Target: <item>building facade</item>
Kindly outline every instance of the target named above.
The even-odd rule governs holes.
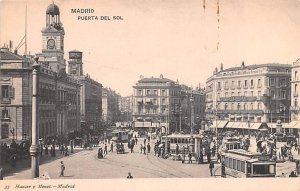
[[[121,121],[120,115],[121,117],[121,112],[119,108],[119,104],[121,100],[121,96],[113,90],[112,90],[109,88],[103,88],[102,91],[102,118],[105,123],[108,124],[112,125],[116,123],[117,122]]]
[[[159,78],[152,77],[150,78],[144,78],[142,75],[140,80],[133,87],[133,124],[136,129],[144,129],[148,131],[154,131],[158,128],[162,128],[161,131],[164,132],[173,132],[178,131],[178,127],[176,117],[179,111],[175,109],[178,108],[180,103],[180,98],[181,88],[179,84],[169,79],[163,77],[161,74]]]
[[[119,104],[119,109],[121,113],[121,122],[125,122],[124,125],[127,126],[131,125],[132,121],[133,117],[132,119],[133,104],[132,99],[133,101],[133,96],[127,96],[125,97],[121,97]]]
[[[60,15],[59,8],[54,4],[50,4],[46,11],[46,26],[42,31],[42,53],[37,54],[40,65],[38,87],[38,117],[39,137],[64,136],[80,130],[80,82],[66,73],[64,55],[64,30],[60,21]],[[29,139],[31,135],[31,117],[32,113],[31,109],[32,101],[32,67],[33,61],[32,56],[21,56],[11,52],[6,47],[1,50],[1,78],[0,82],[1,88],[1,139],[11,139],[20,140]]]
[[[268,64],[252,65],[246,66],[243,61],[240,67],[235,67],[224,69],[222,64],[219,71],[216,67],[213,75],[206,80],[206,111],[207,117],[213,119],[217,116],[218,119],[228,120],[230,121],[259,122],[274,123],[278,120],[288,123],[290,120],[289,114],[290,108],[290,97],[291,93],[290,89],[291,69],[291,65],[281,64]]]
[[[82,52],[75,50],[69,52],[68,73],[74,78],[78,80],[81,86],[80,89],[80,119],[82,127],[83,128],[95,129],[100,128],[101,124],[102,116],[102,84],[94,80],[88,75],[83,75],[83,69]]]

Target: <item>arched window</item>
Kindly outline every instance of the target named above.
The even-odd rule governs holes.
[[[241,108],[240,103],[238,103],[237,107],[237,111],[238,110],[242,109],[240,108],[240,106]]]

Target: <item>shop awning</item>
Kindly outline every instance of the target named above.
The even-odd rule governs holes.
[[[250,123],[250,129],[254,130],[258,130],[260,128],[261,124],[262,123]]]
[[[228,122],[229,121],[216,120],[218,121],[213,121],[213,124],[209,127],[212,128],[224,128]]]
[[[226,128],[238,128],[238,126],[240,122],[228,122],[228,125],[227,123]]]
[[[283,124],[282,128],[298,129],[300,129],[300,121],[292,121],[291,123],[287,123]]]

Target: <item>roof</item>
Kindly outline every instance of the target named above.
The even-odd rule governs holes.
[[[0,55],[1,60],[24,60],[24,58],[22,56],[15,54],[11,52],[7,49],[1,48]]]
[[[51,4],[47,7],[46,14],[55,15],[59,15],[60,14],[59,7],[53,3]]]
[[[147,83],[160,82],[161,83],[170,82],[174,83],[175,82],[171,80],[166,78],[157,78],[151,77],[153,78],[144,78],[138,81],[140,83]]]
[[[75,49],[70,51],[69,52],[73,53],[71,52],[81,53],[82,53],[82,52]]]
[[[267,67],[291,67],[291,65],[287,64],[272,63],[269,63],[265,64],[252,65],[246,66],[246,65],[242,68],[241,66],[237,67],[233,67],[225,69],[221,71],[218,72],[221,72],[236,71],[243,69],[243,70],[247,69],[249,70],[253,70],[258,68]]]

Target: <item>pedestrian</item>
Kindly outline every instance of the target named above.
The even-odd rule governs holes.
[[[147,144],[147,149],[148,153],[150,153],[150,149],[151,149],[150,143]]]
[[[143,153],[146,154],[146,146],[144,144],[143,149]]]
[[[111,152],[113,152],[113,146],[114,146],[112,141],[111,146]]]
[[[133,177],[131,174],[131,172],[128,172],[127,180],[128,179],[132,179]]]
[[[100,158],[101,148],[98,149],[98,154],[97,158]]]
[[[135,144],[137,145],[138,140],[139,139],[135,138]]]
[[[105,154],[109,153],[107,151],[107,145],[105,143],[104,150],[104,154]]]
[[[45,155],[48,155],[48,145],[46,143],[45,148]]]
[[[210,160],[209,167],[210,171],[210,175],[213,176],[213,172],[212,172],[214,168],[214,163],[211,161]]]
[[[61,168],[59,169],[61,169],[60,173],[60,177],[64,177],[65,165],[64,166],[63,161],[61,161],[61,166],[60,164]]]
[[[190,151],[188,154],[189,159],[189,163],[192,163],[192,153]]]
[[[289,176],[290,177],[297,177],[297,176],[294,171],[292,171]]]
[[[4,178],[3,172],[3,168],[0,168],[0,180],[3,180]]]
[[[179,151],[179,146],[180,145],[176,144],[175,154],[178,155]]]
[[[146,145],[146,138],[144,138],[144,145]]]
[[[203,163],[203,153],[201,149],[200,154],[200,161],[198,162]]]
[[[68,148],[69,147],[65,146],[65,156],[68,156]]]
[[[131,148],[131,153],[133,153],[134,145],[135,144],[131,144],[130,150]]]
[[[217,154],[217,163],[219,160],[221,164],[221,155],[219,151]]]
[[[144,145],[140,144],[140,151],[141,155],[143,151],[143,146]]]
[[[223,160],[221,168],[221,176],[225,178],[226,176],[225,167],[225,163]]]

